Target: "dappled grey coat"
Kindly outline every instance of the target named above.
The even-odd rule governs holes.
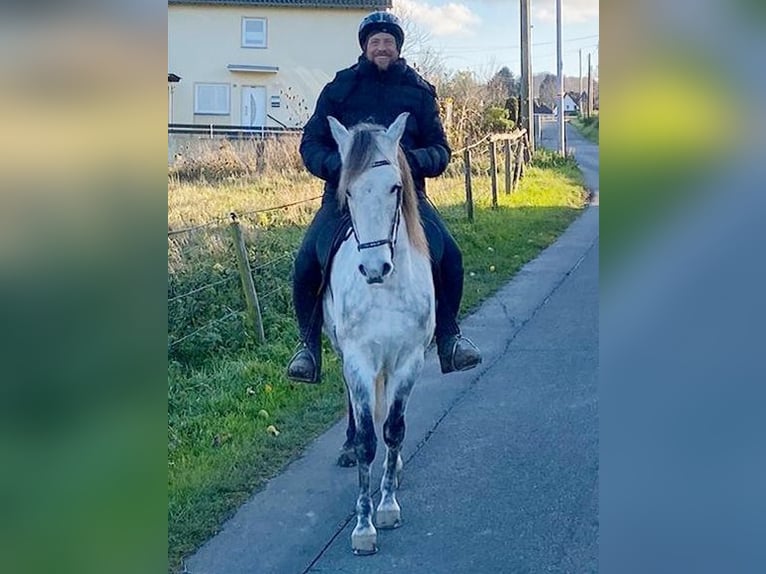
[[[361,122],[380,124],[387,127],[403,112],[409,112],[406,128],[400,143],[406,154],[418,194],[425,195],[425,177],[434,177],[443,173],[449,162],[451,153],[438,112],[435,88],[421,77],[402,58],[392,63],[386,71],[382,72],[362,54],[354,66],[340,71],[321,92],[314,113],[305,126],[299,150],[309,172],[326,181],[324,201],[335,196],[341,166],[339,153],[330,131],[327,116],[333,116],[349,128]]]

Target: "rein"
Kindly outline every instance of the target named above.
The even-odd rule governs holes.
[[[396,186],[397,199],[395,216],[392,224],[390,233],[388,239],[381,239],[369,242],[361,243],[358,236],[352,220],[351,223],[351,229],[357,244],[358,251],[388,244],[390,248],[393,259],[398,228],[400,223],[402,199],[402,186]],[[371,166],[372,168],[391,164],[386,160],[380,160],[375,162]]]

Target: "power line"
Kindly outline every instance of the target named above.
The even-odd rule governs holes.
[[[509,50],[518,49],[522,46],[519,44],[512,44],[514,45],[477,46],[452,46],[440,48],[429,48],[440,52],[458,52],[462,53],[469,52],[479,52],[499,50]],[[599,35],[592,35],[574,38],[564,39],[564,43],[569,42],[590,39],[599,37]],[[536,46],[555,45],[555,40],[550,41],[534,42],[533,41],[532,46]],[[413,55],[419,54],[423,51],[409,52]]]

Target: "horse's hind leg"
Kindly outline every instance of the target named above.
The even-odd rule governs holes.
[[[347,389],[348,407],[348,423],[346,433],[346,440],[341,448],[341,451],[337,460],[337,464],[342,467],[354,467],[357,463],[357,459],[355,449],[355,440],[356,428],[353,411],[353,407]]]
[[[396,492],[399,486],[402,468],[401,447],[405,433],[404,413],[406,401],[406,397],[398,396],[393,402],[384,425],[384,439],[387,447],[387,451],[384,466],[384,472],[381,482],[381,499],[376,512],[376,523],[379,528],[387,529],[400,527],[401,523],[401,511],[396,498]]]
[[[374,554],[377,550],[377,532],[372,522],[373,506],[370,488],[371,474],[371,464],[375,457],[377,442],[369,401],[364,404],[357,404],[354,411],[356,421],[355,448],[358,466],[359,488],[359,494],[356,505],[357,522],[351,536],[353,553],[359,555]]]

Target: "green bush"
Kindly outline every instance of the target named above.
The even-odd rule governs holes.
[[[532,158],[531,166],[543,169],[558,169],[571,166],[574,160],[571,153],[565,157],[561,155],[556,151],[543,148],[537,148]]]
[[[482,130],[488,133],[497,132],[508,132],[512,130],[515,124],[509,117],[509,110],[503,107],[497,106],[489,106],[482,111]]]

